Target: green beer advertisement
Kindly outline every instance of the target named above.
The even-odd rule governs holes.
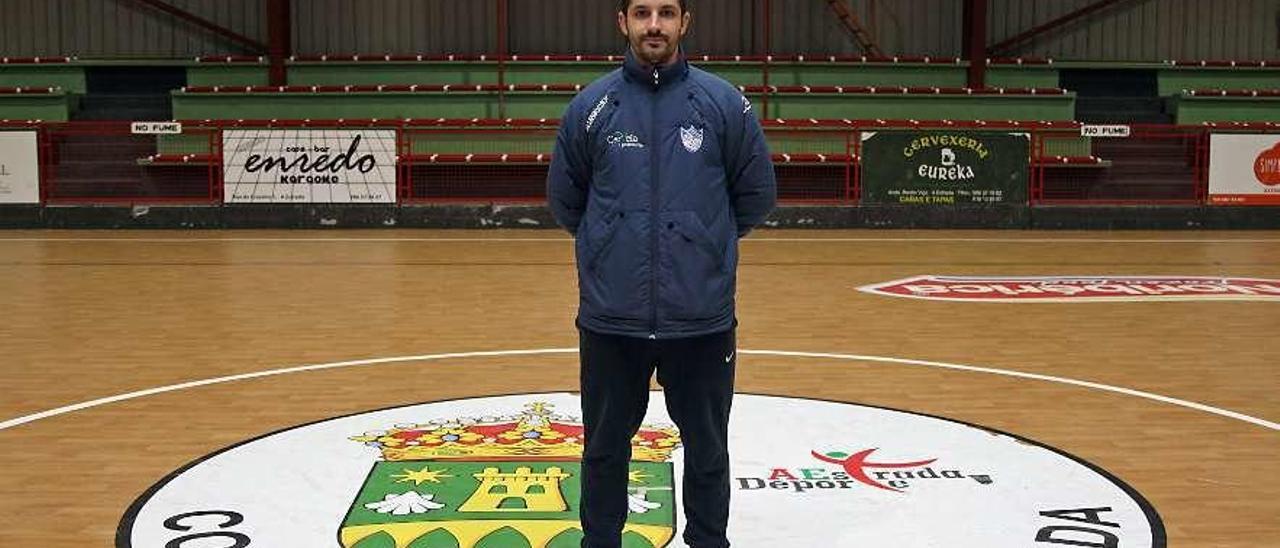
[[[1026,204],[1029,174],[1030,135],[1023,133],[972,132],[965,131],[862,132],[862,203],[871,204],[939,206],[973,205]]]

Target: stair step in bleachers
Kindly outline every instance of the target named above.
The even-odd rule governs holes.
[[[1123,124],[1168,124],[1173,122],[1173,116],[1165,112],[1165,101],[1158,97],[1076,96],[1076,119],[1084,123]]]
[[[162,94],[90,94],[82,98],[79,111],[72,116],[74,120],[172,120],[172,108],[169,96]]]

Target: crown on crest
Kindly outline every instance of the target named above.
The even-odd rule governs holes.
[[[579,460],[584,452],[584,428],[579,419],[550,413],[553,405],[543,402],[525,404],[525,411],[516,416],[468,418],[396,426],[385,431],[367,433],[350,439],[378,448],[386,461],[493,460],[554,461]],[[673,427],[644,425],[632,439],[632,461],[666,462],[679,443],[679,432]]]

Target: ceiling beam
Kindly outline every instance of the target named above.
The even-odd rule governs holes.
[[[1060,28],[1076,20],[1111,6],[1128,0],[1100,0],[1081,8],[988,47],[987,51],[989,55],[995,56],[1008,51],[1047,32]]]
[[[250,52],[257,54],[267,54],[268,48],[265,44],[224,27],[180,8],[174,6],[162,0],[131,0],[173,16],[185,22],[247,47]]]

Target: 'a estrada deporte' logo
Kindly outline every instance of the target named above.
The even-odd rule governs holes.
[[[939,460],[935,458],[902,462],[882,462],[869,460],[878,448],[872,448],[851,453],[836,451],[827,452],[811,451],[811,456],[819,462],[838,466],[834,468],[803,467],[799,468],[777,467],[769,469],[767,477],[736,477],[735,481],[740,490],[771,489],[799,494],[815,490],[848,490],[868,487],[886,491],[901,493],[919,483],[936,480],[960,480],[971,479],[981,485],[991,485],[994,481],[991,474],[968,474],[960,470],[932,466]]]
[[[876,488],[899,492],[909,487],[912,480],[961,479],[970,478],[983,485],[990,485],[992,481],[990,474],[966,474],[958,470],[947,470],[935,471],[930,465],[936,462],[937,458],[910,462],[871,462],[867,459],[877,450],[873,448],[857,452],[851,455],[841,452],[834,452],[822,454],[815,451],[811,454],[820,461],[839,465],[846,474],[858,481]]]

